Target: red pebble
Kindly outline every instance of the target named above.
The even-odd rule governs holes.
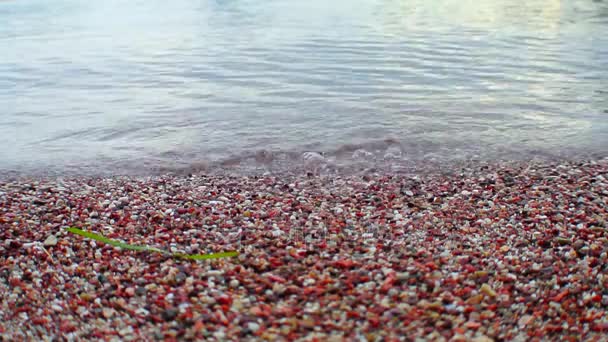
[[[396,280],[396,278],[394,274],[390,274],[386,279],[380,289],[381,292],[384,293],[388,292],[393,286]]]
[[[351,311],[347,312],[347,317],[350,318],[360,318],[360,314],[358,312],[354,311]]]
[[[592,325],[591,330],[595,331],[596,332],[608,332],[608,323],[604,322],[602,323],[597,323]]]
[[[21,247],[22,245],[22,243],[18,241],[14,240],[11,240],[9,244],[9,247],[15,249],[17,249]]]
[[[10,277],[12,278],[9,278],[9,284],[13,287],[21,286],[22,282],[19,278],[14,277]]]
[[[133,297],[135,293],[135,289],[133,287],[129,287],[127,288],[126,288],[124,292],[126,296],[131,297]]]
[[[466,323],[465,326],[466,327],[470,329],[478,329],[481,325],[481,323],[472,321],[470,321]]]
[[[567,289],[557,295],[553,298],[554,301],[559,302],[563,300],[569,293],[569,290]]]
[[[334,265],[335,267],[345,269],[353,267],[356,264],[351,260],[339,260],[334,263]]]
[[[372,317],[368,319],[369,322],[371,327],[374,328],[378,328],[380,323],[379,319],[376,317]]]
[[[230,296],[224,295],[220,296],[215,300],[220,304],[223,305],[231,305],[233,301],[233,300]]]
[[[35,317],[31,319],[31,322],[36,325],[43,325],[47,323],[48,321],[48,319],[41,317]]]
[[[545,331],[546,331],[550,333],[559,333],[563,331],[563,326],[559,325],[552,324],[548,324],[547,326],[546,324]]]
[[[76,330],[76,328],[70,321],[66,320],[65,320],[61,322],[60,327],[60,331],[63,333],[67,333],[72,332]]]
[[[270,274],[269,276],[268,274],[268,279],[274,282],[276,282],[281,283],[281,284],[286,282],[286,279],[282,277],[276,275]]]
[[[196,332],[202,332],[205,327],[205,323],[201,320],[197,320],[195,324],[194,325],[193,330]]]

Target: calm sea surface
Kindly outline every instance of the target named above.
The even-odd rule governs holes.
[[[305,151],[322,151],[334,165],[404,167],[426,162],[448,163],[469,160],[519,159],[604,153],[608,151],[608,1],[580,0],[330,0],[221,0],[209,1],[179,0],[87,1],[65,0],[0,0],[0,172],[148,173],[166,169],[209,166],[243,171],[296,169],[301,163],[300,154]]]

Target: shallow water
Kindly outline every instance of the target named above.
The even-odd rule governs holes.
[[[474,159],[485,160],[575,156],[606,152],[608,135],[608,2],[588,0],[468,1],[326,0],[294,1],[283,0],[147,1],[0,0],[0,170],[7,172],[145,173],[184,168],[220,168],[245,171],[296,169],[303,166],[300,154],[307,150],[323,151],[333,165],[396,168],[431,162],[448,163]]]

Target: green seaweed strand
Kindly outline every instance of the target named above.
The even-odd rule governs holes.
[[[234,251],[205,254],[194,254],[172,253],[152,247],[133,245],[110,239],[102,235],[85,231],[75,227],[69,227],[66,231],[88,238],[124,249],[138,251],[146,251],[169,255],[176,258],[195,260],[217,259],[221,258],[238,256],[238,252]]]

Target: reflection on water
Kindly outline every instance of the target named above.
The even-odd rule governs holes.
[[[562,22],[562,15],[571,16],[572,8],[558,0],[536,1],[498,1],[448,0],[440,1],[430,4],[422,0],[407,1],[399,0],[386,0],[380,10],[389,28],[402,27],[412,31],[418,28],[427,29],[432,25],[434,30],[461,28],[472,30],[480,30],[507,29],[523,31],[537,30],[536,34],[556,32]]]
[[[583,0],[483,1],[363,0],[307,1],[270,0],[190,1],[107,1],[101,2],[20,0],[0,2],[0,127],[0,169],[13,169],[25,172],[44,168],[107,172],[208,163],[243,168],[259,166],[259,152],[270,153],[272,167],[289,168],[298,163],[294,158],[307,149],[326,151],[339,164],[355,163],[352,152],[360,147],[371,154],[370,164],[384,163],[387,149],[398,147],[403,153],[389,162],[406,166],[431,159],[445,161],[470,159],[527,158],[542,154],[602,153],[608,136],[606,92],[608,70],[608,2]]]

